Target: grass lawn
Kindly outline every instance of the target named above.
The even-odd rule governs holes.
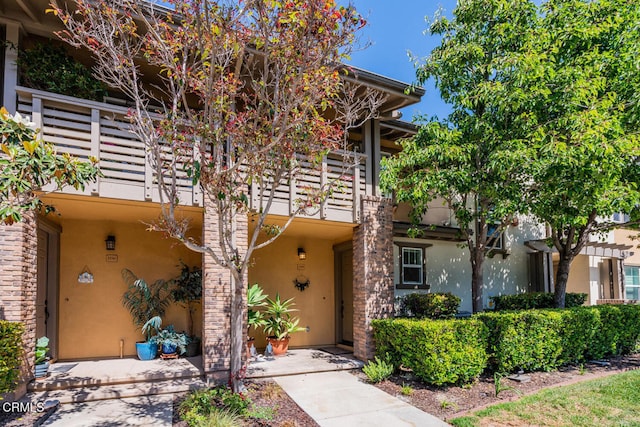
[[[599,379],[562,387],[547,389],[512,402],[494,405],[466,416],[449,420],[452,425],[461,427],[482,426],[523,426],[527,425],[550,426],[640,426],[640,369]]]

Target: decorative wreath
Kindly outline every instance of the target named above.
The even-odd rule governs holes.
[[[299,291],[303,291],[310,285],[310,281],[307,277],[303,276],[299,276],[293,281],[295,286]]]

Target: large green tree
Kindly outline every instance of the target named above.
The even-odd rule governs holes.
[[[452,106],[452,112],[444,119],[433,118],[422,124],[416,136],[403,142],[401,154],[387,160],[383,168],[382,182],[385,187],[394,190],[398,200],[412,204],[412,222],[419,224],[423,215],[436,198],[443,199],[454,215],[460,229],[459,234],[469,252],[472,273],[471,284],[474,312],[483,309],[483,265],[485,258],[493,249],[493,244],[519,209],[524,175],[519,154],[524,144],[523,131],[527,124],[526,100],[520,92],[512,92],[515,68],[522,65],[530,48],[532,31],[537,18],[535,5],[528,0],[471,0],[459,2],[450,20],[438,14],[430,27],[430,33],[442,37],[440,44],[417,69],[418,83],[424,83],[433,78],[442,98]]]
[[[610,220],[612,213],[622,212],[635,215],[636,206],[640,201],[638,186],[640,149],[638,135],[640,119],[638,98],[640,91],[640,2],[626,0],[550,0],[541,5],[539,26],[536,31],[535,62],[541,73],[527,77],[521,85],[532,101],[531,146],[525,155],[531,182],[527,192],[528,210],[549,226],[551,231],[550,240],[559,253],[559,262],[555,281],[556,305],[564,308],[566,289],[571,263],[593,236],[607,231],[616,226]]]

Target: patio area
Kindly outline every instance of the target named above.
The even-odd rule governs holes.
[[[203,378],[202,359],[200,355],[196,357],[164,360],[158,359],[143,361],[133,358],[64,362],[55,363],[50,366],[49,375],[44,379],[33,381],[29,384],[29,391],[36,393],[41,399],[57,399],[64,403],[180,392],[207,386]],[[323,349],[291,349],[286,355],[275,357],[260,356],[251,360],[247,372],[247,378],[263,378],[310,373],[357,369],[364,363],[354,358],[348,350],[336,347],[327,347]]]

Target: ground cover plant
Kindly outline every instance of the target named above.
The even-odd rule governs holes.
[[[547,389],[512,402],[492,406],[463,417],[448,421],[455,426],[466,427],[490,425],[508,425],[512,426],[525,425],[552,426],[564,425],[579,426],[607,426],[640,425],[640,415],[636,407],[640,401],[640,371],[628,372],[557,388]]]

